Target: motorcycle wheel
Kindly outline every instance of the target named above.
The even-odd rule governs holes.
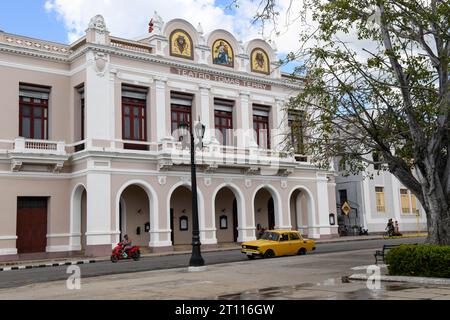
[[[134,261],[139,261],[140,259],[140,253],[141,252],[137,251],[135,253],[134,252],[132,257]]]
[[[117,263],[119,259],[118,258],[116,255],[112,255],[111,258],[111,262],[113,263]]]

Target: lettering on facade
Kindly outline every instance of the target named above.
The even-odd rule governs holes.
[[[171,67],[171,73],[176,74],[180,76],[199,79],[218,82],[228,84],[264,90],[271,91],[272,88],[271,85],[250,81],[238,79],[230,77],[223,76],[202,72],[195,71],[181,68]]]

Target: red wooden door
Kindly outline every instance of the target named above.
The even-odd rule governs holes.
[[[18,201],[17,220],[17,249],[19,254],[28,253],[40,253],[46,251],[47,241],[47,199],[31,199],[23,198]]]

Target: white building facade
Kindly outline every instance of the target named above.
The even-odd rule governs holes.
[[[207,34],[183,20],[177,19],[164,23],[160,17],[154,16],[154,31],[137,40],[120,39],[109,34],[103,17],[97,16],[92,19],[84,37],[69,46],[0,32],[0,89],[2,93],[0,127],[0,260],[66,256],[82,251],[88,256],[107,255],[126,232],[136,244],[148,247],[153,251],[170,251],[177,245],[191,244],[192,234],[191,181],[189,151],[183,148],[176,129],[183,123],[193,128],[199,118],[206,128],[203,149],[196,152],[200,234],[203,246],[216,246],[221,243],[240,242],[254,239],[258,228],[297,229],[312,238],[328,238],[337,236],[337,225],[331,224],[336,215],[335,172],[318,170],[308,160],[308,156],[285,151],[284,140],[290,125],[286,102],[301,90],[301,83],[292,81],[281,74],[276,63],[276,53],[268,43],[257,39],[244,44],[225,30],[216,30]]]
[[[347,226],[352,232],[352,226],[356,226],[366,229],[371,233],[384,233],[388,220],[398,221],[400,233],[412,233],[423,232],[427,230],[427,222],[425,213],[420,203],[412,193],[393,175],[387,171],[383,171],[375,170],[374,166],[370,165],[367,172],[364,174],[345,176],[340,171],[340,175],[336,178],[336,198],[337,202],[336,209],[338,213],[338,224]],[[346,200],[351,208],[349,214],[345,215],[341,209]]]

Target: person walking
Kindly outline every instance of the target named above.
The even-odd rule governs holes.
[[[391,237],[393,236],[395,231],[394,228],[395,228],[392,219],[389,219],[387,225],[385,229],[388,236]]]
[[[402,236],[402,235],[399,231],[399,225],[397,220],[395,221],[394,234],[396,236]]]

